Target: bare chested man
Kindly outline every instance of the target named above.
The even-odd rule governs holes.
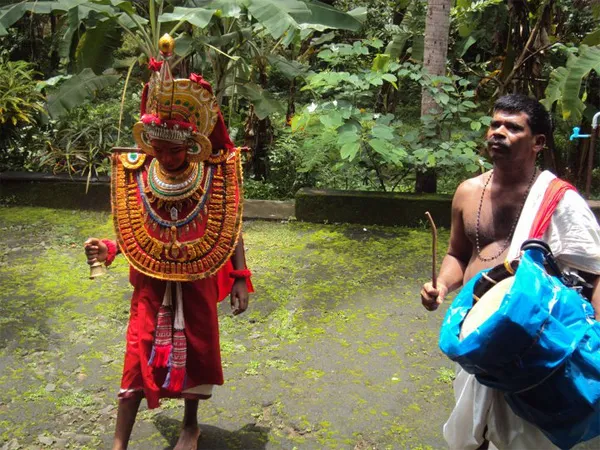
[[[458,188],[454,196],[452,206],[451,233],[449,248],[441,266],[435,290],[430,282],[424,285],[421,293],[423,306],[430,311],[437,309],[447,294],[460,287],[480,271],[500,264],[505,260],[517,222],[530,189],[540,172],[535,164],[537,154],[543,149],[551,129],[548,114],[538,102],[519,95],[511,95],[501,98],[495,105],[492,121],[487,134],[488,151],[493,163],[493,170],[465,181]],[[599,289],[595,289],[593,303],[598,319],[600,308]]]
[[[499,99],[494,106],[493,118],[487,134],[487,149],[493,164],[493,170],[465,181],[458,188],[453,198],[450,241],[448,251],[441,265],[436,288],[429,282],[424,284],[421,293],[422,304],[429,311],[436,310],[444,300],[447,294],[459,288],[481,270],[501,264],[507,258],[517,223],[523,213],[535,215],[535,211],[522,210],[529,193],[541,173],[536,167],[536,156],[544,147],[551,132],[551,122],[548,114],[540,103],[523,95],[509,95]],[[600,262],[597,257],[600,232],[593,215],[581,197],[572,191],[576,206],[569,210],[586,217],[587,232],[581,235],[582,247],[595,247],[590,253],[581,257],[590,264],[589,273],[583,276],[595,286],[590,295],[596,314],[596,318],[600,320],[600,293],[599,284]],[[452,448],[471,449],[486,448],[485,434],[487,429],[486,418],[482,416],[480,429],[467,419],[458,425],[462,412],[457,414],[460,394],[457,390],[457,406],[445,428],[445,436]],[[469,441],[452,441],[447,434],[449,426],[467,429],[455,434],[468,435]],[[558,238],[567,237],[572,241],[580,236],[562,235]],[[514,448],[504,442],[504,448]],[[479,421],[476,416],[471,422]],[[476,389],[484,388],[479,385]]]

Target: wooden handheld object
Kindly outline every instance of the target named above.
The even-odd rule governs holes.
[[[427,211],[425,213],[431,225],[432,237],[432,285],[434,289],[437,288],[436,262],[437,246],[437,228],[430,213]]]

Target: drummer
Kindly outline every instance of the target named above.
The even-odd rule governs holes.
[[[428,311],[436,310],[449,292],[458,289],[480,271],[495,266],[518,256],[521,243],[528,238],[535,217],[548,187],[555,176],[547,171],[542,172],[535,167],[536,157],[544,148],[552,132],[551,120],[546,110],[538,101],[519,94],[512,94],[500,98],[494,105],[493,116],[487,135],[487,149],[493,164],[492,170],[463,182],[456,190],[452,204],[451,233],[448,251],[442,262],[435,289],[431,283],[425,283],[421,291],[421,302]],[[454,384],[457,403],[448,421],[444,426],[444,436],[451,449],[501,448],[506,449],[556,449],[540,431],[515,415],[505,401],[501,393],[478,383],[476,378],[460,369]],[[568,190],[556,208],[542,239],[547,242],[560,265],[575,270],[594,287],[586,293],[593,304],[597,321],[600,318],[600,228],[586,201],[573,190]]]

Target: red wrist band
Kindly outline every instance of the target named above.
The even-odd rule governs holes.
[[[116,244],[114,241],[107,239],[102,239],[101,242],[105,244],[107,247],[108,251],[106,260],[104,262],[105,266],[110,266],[114,260],[117,254],[118,249]]]
[[[249,278],[253,275],[249,269],[243,269],[241,270],[234,270],[229,273],[230,277],[235,279],[242,278]]]

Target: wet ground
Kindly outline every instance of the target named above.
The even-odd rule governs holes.
[[[429,231],[340,225],[313,225],[296,223],[246,222],[244,236],[256,291],[248,312],[233,319],[226,301],[220,305],[221,344],[226,382],[209,401],[201,403],[199,413],[203,436],[198,444],[200,449],[416,449],[445,448],[441,428],[452,407],[453,365],[437,348],[438,331],[445,309],[429,314],[419,304],[418,289],[429,275]],[[0,419],[0,448],[58,448],[81,449],[109,448],[114,425],[130,293],[125,259],[117,259],[105,277],[91,282],[80,245],[89,236],[112,237],[112,225],[108,214],[32,208],[1,208],[0,213]],[[166,400],[160,409],[147,410],[144,403],[133,432],[131,449],[169,449],[174,445],[181,422],[182,404],[177,400]],[[440,233],[440,256],[445,249],[448,233]]]

